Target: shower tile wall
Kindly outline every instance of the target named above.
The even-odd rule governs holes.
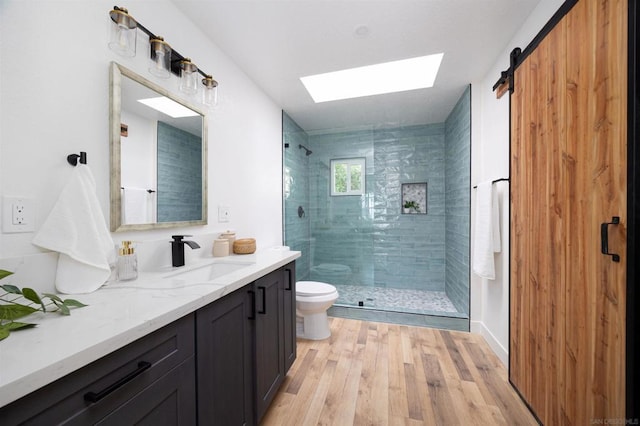
[[[445,123],[445,162],[446,178],[445,182],[446,198],[446,256],[445,292],[459,312],[469,313],[469,260],[470,206],[470,126],[471,114],[470,106],[471,96],[469,86],[465,91],[450,114]]]
[[[289,147],[284,150],[284,163],[285,167],[284,176],[284,228],[285,232],[284,241],[292,250],[302,251],[302,255],[296,262],[297,279],[302,280],[309,279],[310,264],[311,260],[309,188],[309,157],[305,155],[305,151],[298,148],[300,144],[308,146],[308,134],[296,124],[287,114],[283,112],[283,144],[289,143]],[[306,211],[302,219],[298,215],[298,210],[300,206]]]
[[[158,144],[157,149],[157,218],[158,222],[202,220],[202,169],[192,165],[202,163],[202,138],[162,122],[158,120],[157,133]]]
[[[334,133],[314,134],[309,135],[309,143],[314,153],[310,161],[311,225],[312,234],[315,238],[315,265],[326,263],[346,265],[351,269],[351,276],[343,284],[444,291],[444,262],[445,248],[444,216],[445,210],[444,185],[444,124],[437,124],[402,128]],[[329,192],[329,159],[366,157],[366,194],[361,196],[330,197]],[[428,182],[428,215],[401,215],[401,184],[408,182]]]
[[[369,130],[349,132],[314,134],[309,134],[309,143],[313,153],[310,157],[311,231],[315,241],[314,266],[325,264],[347,265],[350,269],[350,274],[335,274],[342,276],[336,284],[372,285],[374,273],[372,260],[374,235],[373,218],[373,195],[375,187],[373,149],[373,132]],[[330,196],[330,160],[340,158],[365,158],[365,196]],[[330,274],[316,271],[312,268],[311,279],[323,280],[334,277]]]
[[[375,155],[375,233],[374,244],[375,286],[382,287],[444,291],[444,269],[445,245],[444,218],[445,212],[444,171],[444,124],[436,124],[375,131],[374,151]],[[401,214],[401,183],[427,182],[427,214],[407,215]]]
[[[351,131],[339,130],[306,133],[287,115],[283,114],[283,139],[290,146],[285,151],[285,243],[304,254],[298,262],[300,279],[316,279],[338,284],[384,288],[445,292],[462,315],[468,312],[469,251],[470,117],[470,90],[466,89],[445,123],[394,128]],[[366,158],[365,194],[358,196],[330,196],[330,159]],[[401,214],[401,187],[403,183],[418,183],[427,182],[427,214]],[[321,267],[322,263],[347,266],[348,274],[333,267]],[[297,147],[302,143],[314,152],[309,156]],[[306,216],[300,219],[296,213],[300,204],[305,210]]]

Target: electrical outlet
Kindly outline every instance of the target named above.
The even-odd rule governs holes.
[[[25,204],[23,199],[18,199],[12,206],[12,225],[27,225],[28,221],[26,217],[26,213],[28,212],[28,209],[25,209]]]
[[[3,199],[2,229],[4,233],[10,233],[33,232],[35,229],[35,204],[33,199],[25,197],[9,197],[5,196]]]
[[[230,220],[230,207],[226,206],[219,206],[218,209],[218,222],[229,222]]]

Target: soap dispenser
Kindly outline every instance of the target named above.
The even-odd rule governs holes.
[[[132,241],[122,241],[122,246],[119,250],[117,262],[117,279],[121,281],[137,279],[138,274],[137,255],[135,254],[134,249],[131,245]]]

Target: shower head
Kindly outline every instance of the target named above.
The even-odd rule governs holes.
[[[304,149],[306,151],[305,155],[308,156],[312,154],[312,151],[301,144],[299,144],[299,149]]]

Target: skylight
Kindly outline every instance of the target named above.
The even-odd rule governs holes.
[[[430,55],[355,68],[304,77],[299,78],[311,96],[316,103],[374,95],[412,90],[433,87],[444,53]]]
[[[137,101],[173,118],[189,117],[199,115],[196,112],[166,97],[158,97],[154,98],[141,99]]]

